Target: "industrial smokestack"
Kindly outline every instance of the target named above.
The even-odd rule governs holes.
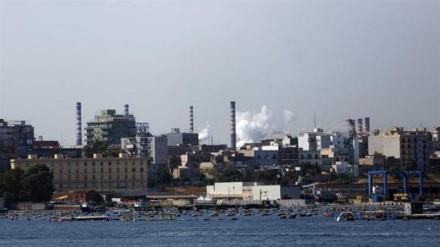
[[[82,103],[78,102],[76,104],[76,145],[81,146],[82,144],[82,125],[81,108],[81,104]]]
[[[126,104],[124,106],[124,113],[126,116],[129,115],[129,106],[130,105]]]
[[[358,118],[357,121],[357,130],[358,134],[362,134],[363,132],[363,120],[362,118]]]
[[[348,126],[350,131],[355,132],[355,119],[348,119],[347,122],[348,122]]]
[[[193,114],[193,106],[190,106],[190,121],[189,123],[190,127],[189,132],[192,133],[193,133],[194,129]]]
[[[236,116],[235,101],[231,101],[230,104],[230,127],[231,149],[235,150],[236,148]]]
[[[365,117],[364,122],[365,120],[365,125],[364,130],[365,128],[365,134],[368,135],[370,134],[370,119],[369,117]]]

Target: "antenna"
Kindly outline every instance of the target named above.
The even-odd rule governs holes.
[[[316,114],[314,114],[314,129],[316,129],[317,128],[316,123]]]

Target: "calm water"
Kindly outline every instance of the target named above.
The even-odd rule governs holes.
[[[406,221],[400,220],[370,221],[336,222],[332,217],[317,216],[292,219],[279,219],[276,215],[264,216],[237,216],[238,220],[234,221],[226,217],[221,221],[214,218],[207,221],[181,217],[173,221],[137,221],[133,222],[111,221],[69,222],[54,222],[33,220],[29,221],[19,220],[0,220],[0,246],[61,246],[65,247],[92,246],[169,246],[188,247],[207,246],[211,247],[224,246],[263,246],[267,247],[286,246],[391,246],[440,246],[440,220],[414,220]]]

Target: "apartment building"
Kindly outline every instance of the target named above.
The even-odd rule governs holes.
[[[376,153],[382,154],[387,157],[393,157],[400,160],[400,165],[405,165],[411,162],[414,162],[418,169],[425,170],[428,168],[429,155],[428,148],[428,144],[430,137],[430,133],[425,130],[421,130],[417,129],[413,131],[406,131],[401,127],[396,127],[392,130],[386,131],[380,131],[368,137],[368,147],[369,155],[373,155]]]
[[[57,192],[73,190],[88,190],[92,189],[101,192],[115,192],[127,195],[145,195],[147,188],[148,158],[144,157],[128,157],[121,153],[119,158],[104,158],[99,154],[95,154],[93,158],[66,158],[60,154],[53,158],[49,158],[38,159],[35,155],[31,155],[26,159],[17,159],[11,160],[11,169],[15,169],[19,168],[25,171],[36,164],[44,164],[53,172],[54,176],[53,182]]]

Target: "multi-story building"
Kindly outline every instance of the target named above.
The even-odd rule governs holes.
[[[124,115],[120,114],[116,114],[116,111],[107,109],[108,110],[101,110],[101,115],[96,115],[94,121],[88,122],[86,129],[87,145],[91,146],[94,142],[99,141],[105,141],[110,145],[119,146],[121,143],[121,138],[130,137],[136,136],[137,130],[135,119],[135,117],[127,112],[126,111]]]
[[[425,130],[406,131],[401,127],[395,127],[393,130],[376,132],[374,135],[370,135],[368,141],[368,147],[369,155],[373,155],[376,153],[382,154],[387,157],[393,157],[400,160],[400,165],[405,165],[414,162],[418,169],[425,170],[428,168],[429,155],[428,148],[428,142],[431,134]]]
[[[164,136],[154,136],[150,134],[147,136],[141,136],[122,138],[121,141],[121,148],[123,151],[131,156],[142,157],[147,157],[151,158],[152,164],[167,164],[167,138]]]
[[[9,169],[9,163],[10,159],[24,158],[33,151],[34,135],[34,130],[33,126],[29,125],[24,121],[16,121],[9,123],[0,118],[0,169],[5,170]]]
[[[313,165],[322,166],[322,160],[320,151],[314,150],[315,151],[305,150],[300,149],[299,152],[299,163],[300,165],[309,164]]]
[[[292,137],[291,135],[287,135],[281,140],[281,145],[279,149],[280,164],[284,166],[294,166],[298,165],[299,161],[298,154],[298,138],[296,137]]]
[[[323,148],[329,148],[331,144],[331,138],[329,134],[323,133],[322,129],[316,128],[313,133],[308,132],[302,133],[298,136],[298,148],[299,148],[305,151],[313,151],[320,150]]]
[[[15,169],[19,168],[25,171],[37,164],[44,164],[53,172],[54,176],[53,183],[57,192],[73,190],[87,190],[92,189],[101,192],[115,192],[127,195],[145,195],[147,188],[148,161],[146,157],[128,157],[121,153],[119,158],[103,158],[100,154],[95,154],[93,158],[65,158],[62,154],[54,156],[56,158],[46,158],[42,159],[38,158],[34,155],[30,155],[27,159],[17,159],[11,160],[11,169]]]
[[[167,140],[167,145],[170,146],[195,146],[199,145],[198,133],[182,133],[179,128],[173,128],[170,133],[166,134]]]
[[[278,144],[272,143],[272,145],[268,146],[255,147],[253,148],[255,165],[257,167],[270,166],[279,165],[280,157],[279,148]]]
[[[157,172],[162,169],[165,169],[168,162],[168,153],[167,140],[166,136],[154,136],[149,133],[138,133],[136,137],[126,138],[121,138],[121,149],[126,153],[131,156],[140,157],[147,157],[149,162],[148,176],[148,180],[152,181],[156,180]]]
[[[298,165],[299,161],[298,154],[298,148],[296,145],[292,145],[286,146],[288,145],[284,145],[279,147],[279,154],[280,164],[284,166],[289,166],[293,167],[297,165]]]

